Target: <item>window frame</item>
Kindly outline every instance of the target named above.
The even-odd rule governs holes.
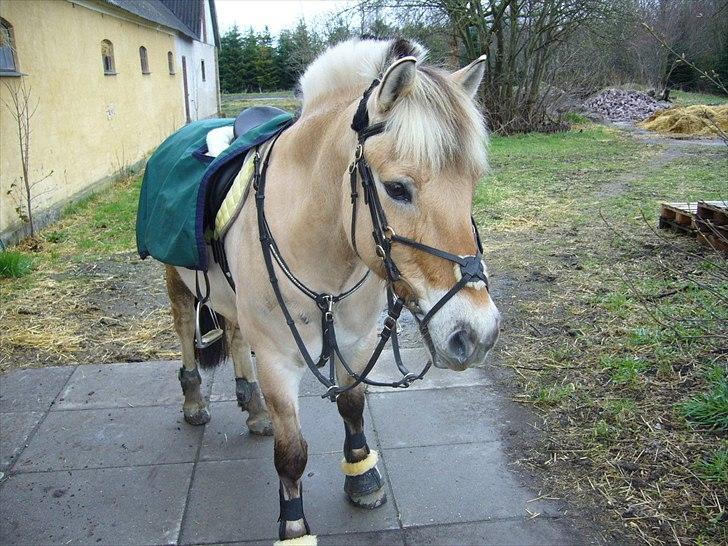
[[[142,45],[139,49],[140,62],[142,75],[150,75],[151,73],[149,66],[148,51],[146,47]]]
[[[17,54],[16,43],[13,25],[5,19],[0,17],[0,25],[7,33],[9,44],[3,48],[7,47],[10,54],[10,59],[12,62],[12,68],[4,68],[0,67],[0,77],[19,77],[25,75],[20,70],[18,55]]]
[[[174,55],[172,51],[168,51],[167,56],[169,75],[175,75],[176,73],[176,64],[174,59]]]
[[[105,76],[112,76],[117,75],[115,63],[114,47],[112,42],[108,39],[104,39],[101,41],[102,51],[101,49],[102,59],[102,64]],[[108,45],[110,55],[106,55],[104,51],[104,47]],[[107,69],[107,59],[111,60],[110,61],[110,68]]]
[[[201,59],[201,68],[202,82],[206,82],[206,78],[205,61],[204,59]]]

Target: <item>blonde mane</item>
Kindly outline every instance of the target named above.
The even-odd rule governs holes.
[[[486,146],[487,138],[484,121],[476,104],[461,87],[450,80],[448,72],[423,64],[427,51],[417,43],[402,39],[381,40],[363,39],[352,39],[327,48],[307,69],[298,83],[303,97],[302,116],[306,115],[318,103],[338,92],[351,91],[351,100],[362,94],[375,78],[380,78],[390,64],[398,58],[409,56],[417,57],[418,75],[411,90],[386,115],[387,131],[392,133],[398,158],[429,166],[435,172],[455,163],[480,175],[487,170]]]

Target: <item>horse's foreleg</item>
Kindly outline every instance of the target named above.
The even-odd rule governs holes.
[[[298,387],[302,371],[294,366],[280,367],[266,366],[267,362],[261,362],[262,355],[258,354],[258,369],[259,379],[272,421],[274,432],[274,462],[280,480],[279,487],[280,514],[279,521],[279,537],[282,542],[297,538],[296,544],[316,544],[315,536],[311,536],[303,511],[301,478],[307,463],[307,444],[301,433],[298,409]]]
[[[256,379],[255,367],[251,357],[251,350],[250,345],[244,342],[239,328],[230,326],[226,331],[234,365],[236,386],[236,396],[238,404],[242,410],[249,413],[246,423],[251,433],[262,435],[269,435],[273,434],[272,424],[258,383]]]
[[[192,425],[202,425],[210,421],[210,415],[205,398],[201,392],[201,377],[197,368],[194,343],[195,331],[195,320],[194,297],[184,284],[179,275],[173,267],[166,265],[166,283],[171,305],[174,327],[180,341],[183,365],[178,375],[184,396],[183,412],[185,421]]]
[[[363,413],[365,401],[363,385],[359,386],[338,396],[337,401],[338,410],[344,421],[345,434],[344,451],[344,459],[341,466],[345,476],[344,490],[351,503],[358,507],[372,509],[379,507],[386,502],[386,494],[381,476],[377,468],[378,456],[377,452],[369,448],[364,432]],[[340,375],[340,381],[344,384],[351,384],[350,378],[345,373]],[[346,376],[350,381],[344,381],[342,376]]]

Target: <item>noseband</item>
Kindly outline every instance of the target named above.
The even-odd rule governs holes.
[[[266,218],[264,208],[266,175],[275,143],[285,128],[275,136],[262,163],[256,149],[254,160],[254,184],[259,232],[264,259],[271,286],[301,355],[312,373],[328,390],[321,396],[335,402],[337,396],[362,384],[406,389],[415,380],[422,379],[436,358],[435,351],[427,326],[434,315],[457,293],[469,283],[482,282],[488,290],[488,280],[483,265],[481,240],[472,216],[471,221],[476,247],[476,255],[459,256],[398,235],[388,223],[379,196],[373,174],[364,154],[364,145],[367,139],[384,132],[385,122],[369,125],[367,102],[372,90],[381,82],[376,78],[362,96],[351,125],[358,138],[354,159],[349,167],[352,209],[351,232],[352,247],[358,255],[355,232],[359,195],[357,181],[361,180],[364,204],[368,206],[373,226],[372,234],[377,254],[382,261],[387,275],[387,314],[378,341],[363,371],[357,374],[344,359],[337,344],[334,321],[333,305],[345,299],[361,287],[368,277],[369,271],[352,287],[337,295],[314,292],[291,272],[277,246]],[[397,321],[406,302],[394,291],[395,283],[406,283],[392,257],[392,247],[395,242],[457,264],[461,278],[423,315],[416,302],[409,302],[409,306],[417,319],[420,330],[431,354],[431,359],[418,374],[411,373],[402,363],[397,332]],[[277,263],[285,275],[299,291],[315,302],[321,312],[322,336],[321,354],[315,362],[307,350],[283,297],[272,261]],[[389,382],[381,382],[367,378],[391,337],[395,364],[403,376],[400,380]],[[346,387],[338,386],[336,379],[335,362],[337,358],[354,382]],[[318,370],[329,363],[328,378]]]

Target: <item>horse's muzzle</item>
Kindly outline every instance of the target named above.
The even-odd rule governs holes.
[[[482,364],[491,348],[495,345],[499,335],[500,316],[495,316],[492,321],[492,325],[479,335],[478,331],[470,325],[459,323],[440,345],[436,345],[437,357],[434,364],[438,367],[461,371]]]

